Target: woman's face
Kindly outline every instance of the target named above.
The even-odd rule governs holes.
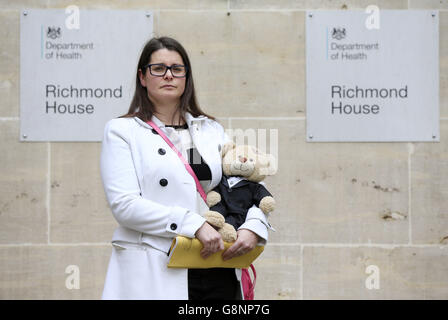
[[[186,77],[178,78],[173,77],[171,70],[167,70],[164,76],[152,76],[148,67],[144,75],[141,69],[138,71],[140,80],[142,86],[147,88],[148,96],[151,101],[156,104],[176,103],[180,102],[180,98],[184,91],[185,87]],[[179,65],[184,65],[183,59],[179,53],[175,51],[164,48],[153,52],[149,64],[165,64],[166,66]]]

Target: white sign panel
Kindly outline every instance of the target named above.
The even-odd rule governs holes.
[[[376,10],[366,11],[308,11],[306,17],[306,89],[307,141],[439,141],[439,52],[438,41],[439,15],[437,11],[413,10]]]
[[[102,141],[105,122],[127,112],[135,86],[135,74],[140,53],[145,43],[153,34],[153,14],[147,11],[117,10],[79,10],[74,5],[65,10],[25,10],[21,12],[20,65],[20,116],[21,122],[20,141]]]

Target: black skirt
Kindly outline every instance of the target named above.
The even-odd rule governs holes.
[[[229,268],[212,268],[208,269],[188,269],[188,284],[189,300],[237,300],[241,299],[240,282],[236,279],[235,269]]]

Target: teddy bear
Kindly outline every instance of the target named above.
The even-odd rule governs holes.
[[[208,223],[214,227],[221,235],[223,240],[227,242],[234,242],[237,237],[236,231],[245,221],[248,211],[254,204],[258,207],[268,216],[275,208],[275,200],[265,187],[262,181],[265,177],[275,174],[277,168],[275,158],[271,155],[260,152],[256,147],[248,145],[237,145],[232,141],[225,144],[221,150],[223,173],[220,183],[211,191],[207,193],[207,205],[210,209],[204,215]]]

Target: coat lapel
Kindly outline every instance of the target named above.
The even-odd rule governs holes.
[[[211,136],[210,136],[203,132],[204,131],[202,127],[204,120],[208,119],[207,117],[202,115],[197,117],[193,117],[189,112],[185,112],[185,120],[188,126],[191,137],[194,144],[197,150],[204,160],[208,165],[212,174],[212,178],[210,184],[205,188],[205,192],[210,191],[213,187],[217,185],[221,179],[222,175],[222,162],[219,153],[213,152],[214,149],[218,149],[215,146],[216,141],[210,141]]]
[[[223,185],[227,188],[229,188],[228,181],[227,179],[229,178],[227,176],[223,174],[222,176],[222,180],[221,180]]]
[[[209,139],[215,139],[203,131],[209,129],[202,128],[203,121],[208,119],[207,117],[202,115],[194,118],[189,112],[185,112],[185,118],[193,143],[204,160],[209,166],[212,173],[212,179],[207,188],[204,188],[206,193],[207,192],[217,185],[221,179],[222,175],[222,163],[221,158],[218,152],[213,152],[214,149],[218,150],[216,145],[217,141]],[[164,123],[154,116],[153,116],[151,120],[168,135]],[[134,117],[136,121],[146,128],[151,129],[149,125],[137,117]]]
[[[241,180],[234,184],[233,184],[231,188],[235,188],[242,187],[248,184],[249,182],[245,178],[241,177]],[[225,175],[223,177],[225,184],[225,185],[228,189],[229,186],[228,181],[229,177]]]
[[[245,180],[242,180],[237,183],[233,186],[233,188],[237,188],[245,186],[249,184],[249,181],[244,179]]]

